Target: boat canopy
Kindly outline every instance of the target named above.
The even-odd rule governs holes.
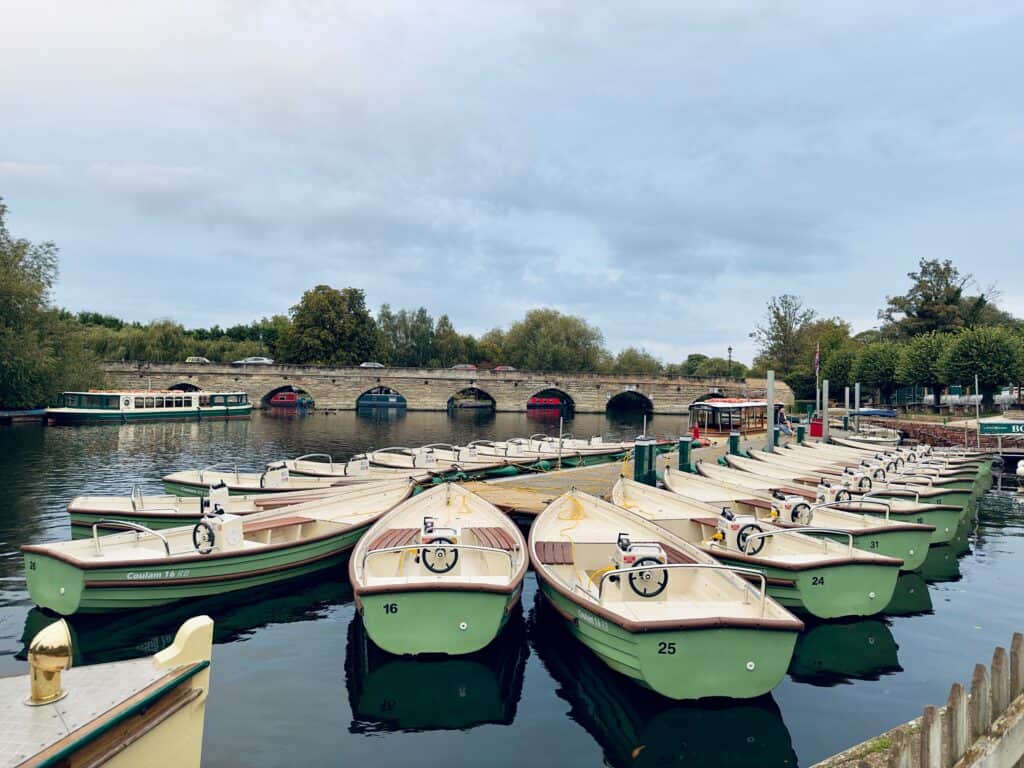
[[[699,402],[692,403],[689,408],[689,422],[691,427],[696,426],[703,432],[714,434],[727,434],[734,431],[742,433],[767,431],[767,399],[731,398],[710,398]],[[776,401],[774,406],[776,413],[784,407],[784,403]]]

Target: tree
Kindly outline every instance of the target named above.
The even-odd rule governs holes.
[[[852,387],[855,383],[854,374],[860,350],[858,345],[851,341],[831,350],[823,358],[821,365],[820,378],[829,381],[831,387]]]
[[[750,335],[757,343],[760,359],[754,363],[776,370],[782,376],[794,370],[801,361],[801,351],[799,341],[800,332],[815,318],[815,310],[804,307],[801,299],[788,293],[768,301],[764,325],[758,325]]]
[[[377,347],[378,339],[377,327],[365,306],[365,296],[363,290],[352,288],[338,290],[325,285],[319,285],[303,294],[298,304],[291,308],[292,334],[282,355],[285,362],[303,364],[328,365],[354,365],[374,358]]]
[[[717,357],[709,357],[698,364],[695,369],[693,375],[698,377],[713,378],[743,378],[747,375],[748,371],[747,367],[743,364],[734,360],[731,363],[727,358]]]
[[[892,341],[882,341],[866,345],[857,360],[854,372],[856,380],[878,391],[880,401],[887,400],[897,388],[898,380],[898,367],[900,360],[900,347]]]
[[[901,380],[910,384],[919,385],[931,389],[934,396],[934,410],[939,413],[943,389],[947,383],[944,361],[951,339],[950,335],[932,331],[914,337],[901,349],[901,357],[898,369],[898,375]]]
[[[594,371],[600,369],[609,356],[603,346],[603,337],[600,331],[581,318],[563,314],[553,309],[536,309],[528,311],[524,319],[513,324],[504,336],[503,349],[506,364],[511,364],[521,369],[549,371]]]
[[[697,370],[701,363],[702,363],[710,358],[706,355],[697,353],[691,353],[682,364],[681,369],[681,374],[688,376],[697,376]]]
[[[965,328],[965,313],[980,312],[986,300],[984,296],[976,297],[972,305],[964,303],[964,290],[972,281],[972,275],[961,275],[950,259],[944,261],[920,259],[918,271],[907,273],[913,284],[906,294],[887,297],[887,306],[878,312],[878,317],[886,323],[882,331],[891,338],[907,338],[933,331],[948,332]]]
[[[466,338],[456,332],[450,319],[446,314],[438,318],[434,331],[433,345],[436,355],[433,365],[441,367],[449,367],[455,364],[467,362],[470,356],[468,352],[469,345]]]
[[[662,373],[664,367],[660,360],[644,350],[631,347],[627,347],[616,356],[611,367],[612,372],[621,374],[634,373],[649,375],[658,375]]]
[[[942,363],[947,383],[973,387],[974,377],[978,377],[979,387],[983,396],[983,403],[987,408],[992,406],[994,393],[1007,384],[1019,382],[1024,378],[1024,348],[1020,336],[1005,328],[983,326],[959,333],[950,342]]]

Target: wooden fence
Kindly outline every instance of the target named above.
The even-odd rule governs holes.
[[[1014,633],[1008,654],[1002,646],[995,649],[990,667],[980,664],[975,665],[969,695],[959,682],[952,686],[945,707],[928,706],[919,720],[895,729],[881,738],[892,745],[886,750],[877,749],[879,738],[854,748],[818,765],[854,768],[1019,768],[1024,768],[1024,641],[1024,634]]]

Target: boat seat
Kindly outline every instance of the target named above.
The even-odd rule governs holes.
[[[574,563],[571,543],[566,541],[546,541],[544,542],[535,542],[535,550],[541,562],[546,565],[571,565]]]
[[[392,529],[387,529],[368,546],[368,550],[388,549],[388,548],[404,546],[413,543],[417,538],[422,529],[415,528],[394,528]]]
[[[315,519],[301,516],[291,516],[273,519],[249,522],[243,522],[243,535],[301,524],[317,522]]]
[[[772,503],[763,499],[749,498],[751,499],[744,499],[738,500],[738,503],[745,504],[758,509],[772,511]]]
[[[660,544],[667,557],[669,564],[691,564],[701,562],[667,544],[660,542]]]
[[[799,489],[791,487],[779,487],[777,490],[781,491],[786,494],[793,495],[798,495],[812,501],[816,500],[816,493],[805,489]]]
[[[518,549],[518,545],[514,538],[504,529],[497,526],[491,527],[474,527],[462,529],[465,532],[471,532],[475,534],[482,546],[509,551],[514,551]]]
[[[695,517],[691,519],[692,521],[702,525],[717,528],[719,520],[717,517]]]

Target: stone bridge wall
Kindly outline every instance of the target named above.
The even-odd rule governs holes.
[[[189,384],[209,391],[242,390],[257,404],[271,392],[290,385],[308,392],[321,409],[354,410],[360,395],[377,386],[389,387],[405,396],[408,410],[445,410],[451,397],[468,388],[477,388],[494,398],[496,410],[510,412],[525,411],[529,397],[545,389],[557,389],[569,396],[579,413],[604,413],[611,398],[631,391],[648,400],[655,414],[684,414],[695,399],[716,389],[724,396],[765,397],[765,379],[734,380],[689,378],[672,376],[606,375],[579,373],[507,372],[393,368],[377,369],[349,368],[325,368],[280,365],[252,366],[127,363],[108,363],[103,366],[110,386],[120,388],[167,388],[181,384]],[[793,394],[785,384],[776,381],[776,398],[792,405]]]

